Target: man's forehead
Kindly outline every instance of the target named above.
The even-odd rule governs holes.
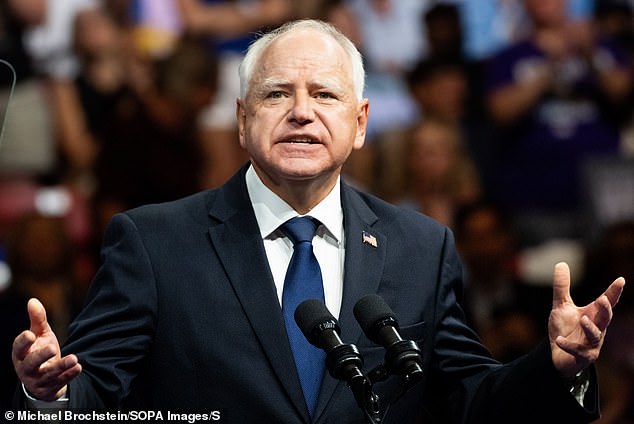
[[[285,79],[289,74],[307,72],[317,75],[322,74],[322,78],[333,71],[340,72],[349,77],[351,70],[351,61],[345,51],[330,35],[314,30],[298,30],[293,33],[283,35],[271,43],[263,53],[256,73],[262,79]]]
[[[297,29],[292,30],[279,36],[271,42],[264,52],[264,57],[278,55],[296,57],[311,57],[316,55],[323,56],[327,55],[332,61],[347,60],[348,58],[342,46],[329,34],[319,30],[310,28]]]

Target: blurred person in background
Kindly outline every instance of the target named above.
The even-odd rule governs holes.
[[[458,57],[444,57],[430,57],[418,62],[414,68],[407,74],[408,87],[412,97],[415,101],[422,119],[434,119],[459,128],[463,127],[466,110],[466,102],[469,90],[467,74],[464,62]]]
[[[548,320],[550,291],[550,287],[532,285],[522,279],[518,272],[519,251],[515,231],[509,218],[495,205],[485,200],[480,200],[465,205],[456,212],[453,226],[456,237],[457,248],[465,267],[465,289],[464,304],[468,319],[476,329],[493,356],[503,361],[510,361],[530,351],[537,341],[544,337],[545,324]]]
[[[201,143],[201,132],[197,122],[200,111],[211,101],[217,90],[217,58],[196,39],[182,38],[172,52],[162,60],[154,63],[151,83],[140,93],[134,90],[128,90],[118,100],[109,119],[98,135],[100,146],[95,165],[96,184],[94,202],[97,226],[96,234],[102,235],[106,224],[113,214],[140,205],[171,200],[191,194],[206,186],[203,176],[204,166]]]
[[[437,58],[441,57],[452,58],[466,58],[464,47],[464,31],[459,8],[456,4],[438,2],[423,12],[421,16],[423,28],[427,43],[427,50],[423,56],[428,58],[433,57]]]
[[[98,7],[101,0],[70,0],[66,1],[46,0],[38,0],[14,1],[10,3],[20,3],[19,8],[23,10],[29,6],[29,20],[22,36],[25,48],[32,61],[34,70],[45,90],[45,105],[48,110],[50,125],[46,132],[49,139],[47,146],[40,146],[35,154],[46,151],[50,152],[50,164],[47,170],[46,175],[59,180],[60,167],[58,153],[60,149],[58,133],[60,125],[57,114],[57,96],[64,85],[75,78],[79,72],[79,62],[73,49],[73,23],[78,13]],[[21,145],[26,146],[31,142],[27,136],[20,140]],[[30,121],[27,125],[35,127],[34,123]]]
[[[482,123],[482,83],[483,61],[475,59],[467,55],[466,48],[465,21],[459,4],[439,2],[424,12],[421,18],[424,26],[428,48],[425,54],[414,68],[410,68],[407,78],[411,80],[411,74],[417,74],[416,68],[423,63],[432,61],[450,63],[460,63],[467,80],[466,104],[462,106],[461,117],[470,127]]]
[[[132,62],[135,57],[124,29],[117,24],[107,9],[101,7],[87,10],[78,13],[73,23],[73,49],[79,61],[79,72],[76,78],[62,82],[58,86],[57,95],[54,103],[59,125],[59,142],[64,178],[71,183],[88,184],[86,191],[90,194],[96,158],[99,152],[100,143],[96,138],[111,124],[110,117],[116,110],[121,97],[129,90],[142,91],[150,84],[150,71],[146,68],[144,82],[138,83],[132,78],[136,74],[132,68]]]
[[[529,36],[505,49],[491,59],[487,79],[486,103],[497,133],[495,147],[498,165],[495,170],[495,185],[492,189],[492,194],[498,202],[516,216],[522,244],[539,244],[550,238],[578,238],[583,234],[579,215],[581,202],[580,169],[588,158],[603,155],[618,155],[620,123],[615,118],[617,109],[623,106],[630,93],[632,68],[626,57],[613,43],[596,37],[589,22],[569,19],[565,0],[540,1],[536,0],[524,0],[524,5],[533,25]]]
[[[178,40],[162,58],[152,57],[133,42],[129,24],[116,21],[111,9],[104,6],[78,11],[73,26],[73,46],[80,63],[80,71],[76,78],[58,83],[54,104],[59,125],[60,153],[64,182],[79,188],[89,201],[94,203],[87,213],[93,212],[92,242],[96,247],[100,243],[104,224],[112,214],[128,206],[182,196],[200,188],[200,156],[198,147],[196,117],[202,106],[194,104],[207,101],[215,90],[215,61],[210,52],[194,42]]]
[[[398,202],[419,211],[448,226],[453,227],[454,215],[461,207],[478,199],[481,193],[479,179],[474,165],[466,152],[464,142],[459,131],[447,122],[431,118],[424,119],[414,128],[406,139],[406,145],[403,156],[405,193]]]
[[[365,93],[373,103],[374,119],[369,122],[368,132],[369,142],[376,135],[405,126],[411,125],[416,118],[415,106],[408,94],[403,75],[426,53],[427,46],[423,25],[420,18],[425,10],[429,7],[430,1],[426,0],[354,0],[349,3],[356,20],[359,24],[360,43],[358,45],[363,54],[367,75]]]
[[[629,55],[630,62],[634,64],[634,2],[625,0],[599,0],[596,5],[594,21],[598,32],[601,36],[614,39],[617,44]],[[622,116],[625,122],[621,134],[621,154],[625,157],[634,158],[634,89],[631,89],[628,101],[620,112],[619,117]]]
[[[491,137],[490,127],[484,105],[484,86],[483,82],[486,59],[471,57],[467,51],[466,22],[464,4],[440,2],[426,11],[422,17],[426,31],[429,49],[427,54],[407,75],[408,84],[414,98],[422,109],[423,117],[432,114],[442,114],[441,118],[450,119],[461,128],[468,152],[476,164],[484,190],[490,185],[491,156],[489,143],[485,142]],[[508,6],[514,2],[504,1],[499,8]],[[477,7],[484,7],[482,3]]]
[[[7,65],[1,64],[2,77],[0,95],[3,112],[7,113],[4,123],[3,137],[0,141],[0,182],[2,186],[23,181],[31,183],[41,175],[53,172],[55,167],[54,123],[49,103],[48,79],[44,76],[35,59],[29,46],[27,36],[35,29],[45,24],[47,16],[47,0],[6,0],[0,6],[0,58],[8,62],[15,71],[16,84],[13,89],[14,75]],[[9,95],[12,99],[9,105]]]
[[[447,127],[459,137],[461,146],[461,153],[469,163],[470,169],[466,170],[467,174],[471,173],[475,176],[479,187],[478,191],[483,192],[485,188],[489,169],[486,162],[487,158],[485,147],[485,121],[472,112],[476,110],[472,87],[477,85],[477,73],[470,71],[470,65],[462,56],[446,55],[432,55],[420,61],[407,75],[408,87],[412,97],[416,102],[420,115],[419,122],[429,120],[438,122]],[[399,162],[390,165],[390,174],[394,174],[399,168]]]
[[[384,198],[398,201],[403,195],[404,186],[409,184],[406,180],[411,174],[410,160],[408,147],[415,129],[427,120],[435,121],[442,126],[449,127],[463,139],[465,135],[463,128],[463,120],[467,89],[467,81],[462,63],[459,59],[429,58],[418,62],[414,68],[406,74],[405,79],[408,89],[408,94],[415,104],[418,118],[410,124],[378,135],[371,146],[377,158],[371,187],[375,193]]]

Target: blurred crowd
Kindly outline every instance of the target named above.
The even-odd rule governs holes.
[[[418,210],[449,226],[454,232],[466,275],[465,311],[487,346],[500,360],[510,360],[532,348],[544,336],[551,302],[551,271],[555,262],[567,260],[573,272],[573,297],[580,304],[595,297],[619,275],[634,283],[634,0],[304,0],[3,0],[0,4],[0,171],[0,406],[8,409],[15,386],[9,348],[18,331],[28,327],[25,300],[33,295],[42,300],[61,340],[99,263],[99,247],[104,228],[112,214],[146,203],[162,202],[220,185],[248,160],[236,141],[235,100],[240,89],[236,69],[247,46],[260,32],[290,19],[317,18],[333,23],[356,43],[364,57],[367,73],[365,96],[370,99],[371,111],[365,148],[352,155],[343,172],[350,183],[392,202]],[[625,289],[598,365],[603,406],[602,424],[634,424],[634,290]]]

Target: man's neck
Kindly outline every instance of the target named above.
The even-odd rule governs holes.
[[[306,214],[327,197],[338,180],[338,175],[334,174],[327,178],[319,178],[307,180],[281,181],[275,181],[269,177],[255,166],[252,166],[262,183],[294,209],[298,214],[302,215]]]

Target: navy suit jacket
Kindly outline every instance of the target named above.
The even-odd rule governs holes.
[[[63,353],[76,353],[85,371],[69,385],[70,408],[196,412],[219,411],[221,423],[310,423],[287,338],[281,310],[245,182],[245,167],[223,186],[166,204],[145,206],[113,217],[106,234],[102,251],[103,264],[94,279],[84,309],[73,324]],[[597,417],[596,391],[593,386],[584,411],[567,391],[553,367],[547,342],[513,364],[502,365],[492,358],[466,323],[459,303],[462,289],[461,268],[450,230],[418,213],[401,209],[341,183],[346,245],[343,301],[339,319],[342,341],[358,345],[367,371],[383,362],[384,349],[366,339],[352,313],[354,304],[366,294],[377,293],[385,299],[398,317],[403,338],[418,341],[424,356],[424,379],[392,405],[385,422],[402,424],[418,422],[461,423],[577,423],[588,422]],[[346,383],[325,376],[313,423],[365,423],[363,415]],[[399,390],[400,379],[393,377],[374,386],[384,407]],[[376,237],[376,245],[362,242],[364,231]]]

